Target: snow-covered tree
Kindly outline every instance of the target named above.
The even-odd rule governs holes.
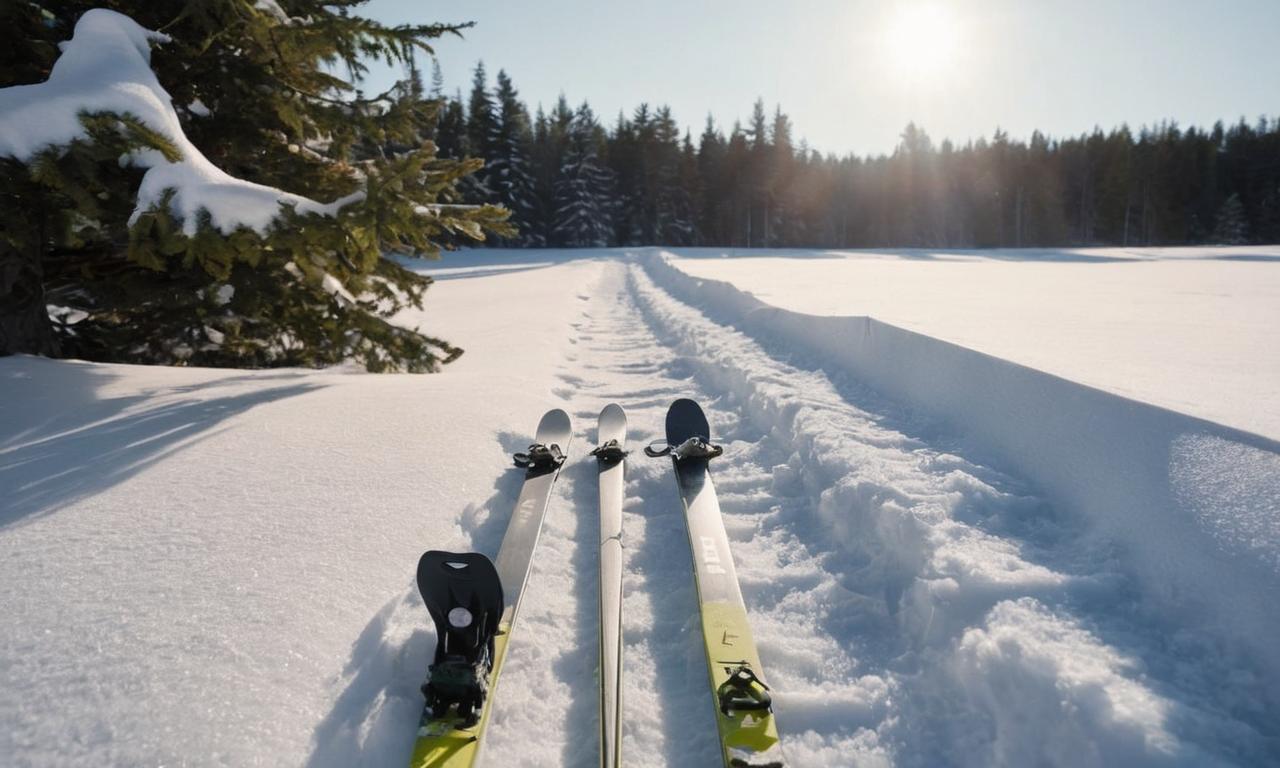
[[[562,93],[549,116],[539,104],[533,126],[533,139],[531,157],[537,209],[534,216],[534,228],[544,244],[558,243],[555,233],[556,215],[556,186],[567,147],[569,127],[573,119],[573,111]]]
[[[360,78],[368,55],[403,63],[456,26],[385,26],[351,12],[358,1],[287,0],[113,3],[118,12],[47,0],[6,5],[10,32],[32,56],[0,67],[0,311],[0,351],[54,353],[105,360],[215,365],[324,365],[354,357],[372,370],[431,370],[459,352],[447,343],[388,321],[402,307],[420,305],[430,281],[403,268],[386,253],[433,256],[443,233],[461,233],[479,242],[486,232],[507,233],[500,208],[448,206],[455,185],[480,164],[440,160],[420,136],[436,106],[408,83],[369,97],[335,74],[335,63]],[[45,307],[57,307],[53,325]]]
[[[533,137],[527,110],[518,99],[518,94],[510,78],[501,69],[498,74],[495,95],[497,114],[485,169],[492,195],[491,201],[511,212],[510,222],[518,228],[519,234],[512,242],[534,247],[542,246],[544,242],[535,221],[538,209],[535,184],[529,168]]]
[[[442,235],[459,233],[476,240],[507,231],[500,208],[449,206],[455,185],[480,163],[438,159],[421,135],[436,106],[404,83],[375,96],[356,90],[368,56],[404,64],[434,38],[460,29],[445,25],[386,26],[352,12],[361,0],[294,0],[116,1],[105,11],[84,2],[18,0],[4,5],[0,20],[24,55],[0,60],[0,352],[59,353],[92,359],[218,365],[321,365],[355,357],[372,370],[431,370],[459,352],[446,343],[389,321],[404,306],[419,306],[430,280],[405,269],[386,254],[435,255]]]
[[[612,231],[615,206],[612,175],[599,159],[599,147],[603,138],[603,132],[588,105],[584,103],[574,114],[567,131],[565,156],[555,186],[555,217],[554,236],[559,244],[572,247],[597,247],[607,245]]]

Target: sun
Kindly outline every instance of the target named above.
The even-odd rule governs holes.
[[[888,17],[883,42],[889,61],[897,71],[915,80],[928,80],[936,77],[954,62],[959,46],[960,30],[958,20],[950,8],[940,3],[898,4]]]

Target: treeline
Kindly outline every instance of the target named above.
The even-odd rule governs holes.
[[[1126,126],[1060,140],[1035,132],[1027,142],[1001,132],[958,146],[946,140],[936,145],[921,127],[908,123],[893,154],[870,157],[824,155],[795,140],[793,125],[779,107],[770,116],[757,100],[749,123],[723,130],[709,117],[698,139],[680,131],[669,108],[642,105],[605,126],[586,103],[572,109],[563,95],[547,114],[541,107],[531,116],[508,75],[500,71],[492,88],[480,63],[469,95],[444,96],[438,64],[433,74],[433,94],[443,102],[433,134],[443,157],[482,157],[487,165],[461,187],[463,201],[499,203],[509,209],[520,235],[492,243],[509,246],[687,245],[766,247],[1004,247],[1280,242],[1280,120],[1183,129],[1171,122],[1133,132]]]

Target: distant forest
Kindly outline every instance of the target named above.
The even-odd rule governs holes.
[[[748,124],[722,128],[709,117],[699,137],[681,132],[669,108],[642,105],[604,125],[585,102],[573,109],[563,95],[547,114],[540,105],[532,116],[508,76],[500,71],[492,89],[482,62],[475,70],[469,95],[444,96],[438,63],[433,72],[431,94],[441,101],[432,135],[443,157],[484,159],[485,167],[462,184],[462,203],[498,203],[510,210],[520,235],[489,243],[516,247],[649,245],[756,247],[1007,247],[1280,243],[1280,121],[1264,118],[1206,130],[1168,122],[1134,131],[1126,126],[1058,140],[1035,131],[1027,142],[1002,132],[958,146],[947,140],[935,144],[922,127],[908,123],[893,154],[870,157],[825,155],[795,140],[795,129],[779,106],[770,115],[758,99]],[[413,88],[425,89],[415,71]]]

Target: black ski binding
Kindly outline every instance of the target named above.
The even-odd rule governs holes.
[[[433,550],[423,554],[418,565],[417,578],[419,589],[435,625],[437,636],[435,656],[422,690],[433,718],[443,717],[454,704],[465,728],[477,723],[485,702],[494,655],[494,641],[504,607],[502,587],[495,566],[486,556],[476,553],[457,554]]]
[[[664,441],[656,441],[645,447],[645,454],[650,457],[658,457],[670,455],[678,462],[694,459],[708,460],[722,455],[724,449],[719,445],[712,444],[699,436],[692,436],[677,446],[672,446]]]
[[[746,663],[737,663],[736,668],[726,667],[730,672],[728,679],[717,688],[717,698],[722,714],[728,716],[735,711],[771,711],[772,701],[768,686],[760,680]]]
[[[596,456],[601,463],[608,464],[614,464],[622,460],[628,455],[628,451],[624,450],[616,439],[612,439],[592,450],[590,455]]]
[[[554,470],[561,466],[565,460],[565,456],[559,446],[553,443],[549,445],[537,444],[530,445],[526,452],[514,453],[513,459],[516,466],[527,469],[531,473],[545,472]]]

